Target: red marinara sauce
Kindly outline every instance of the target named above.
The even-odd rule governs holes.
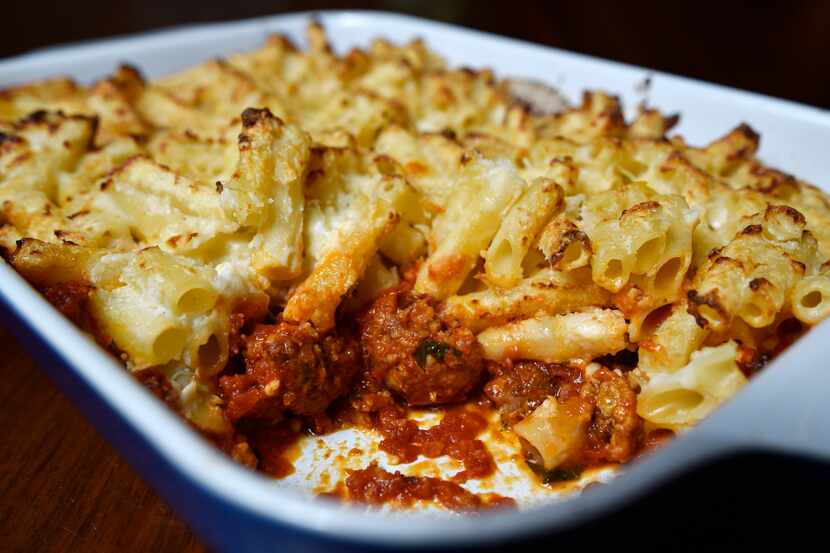
[[[345,487],[350,500],[371,505],[380,505],[393,502],[399,506],[410,506],[417,501],[434,501],[448,509],[461,512],[475,512],[492,508],[516,508],[515,500],[495,494],[476,494],[462,487],[458,483],[431,477],[417,476],[407,476],[397,472],[391,473],[381,468],[375,463],[364,469],[350,471],[345,483]],[[337,492],[343,493],[342,487]]]
[[[427,429],[420,429],[414,421],[406,418],[404,410],[392,407],[384,409],[378,415],[375,427],[384,438],[380,445],[380,449],[397,457],[400,462],[414,462],[420,454],[431,459],[446,455],[462,462],[465,469],[452,477],[455,482],[463,482],[469,479],[483,478],[494,473],[497,467],[492,456],[483,442],[476,437],[487,429],[488,421],[477,409],[467,408],[457,408],[448,411],[437,425]]]
[[[286,477],[294,472],[293,461],[300,455],[299,442],[303,434],[300,428],[289,421],[275,425],[262,425],[247,434],[248,442],[256,453],[259,460],[258,469],[272,477],[277,479]]]

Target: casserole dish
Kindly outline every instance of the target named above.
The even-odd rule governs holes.
[[[472,518],[439,519],[417,515],[399,515],[378,524],[378,515],[309,499],[308,495],[272,484],[233,465],[189,431],[124,375],[114,362],[55,312],[5,265],[0,273],[0,289],[11,313],[30,331],[27,337],[47,362],[55,377],[160,493],[213,545],[231,550],[327,547],[336,539],[362,548],[368,545],[418,546],[472,544],[564,528],[621,504],[671,475],[717,455],[752,447],[773,448],[826,456],[829,436],[821,424],[828,414],[821,400],[829,379],[821,370],[822,326],[810,333],[723,410],[659,454],[631,466],[615,483],[570,501],[523,512]],[[649,74],[639,70],[392,15],[348,13],[321,16],[339,50],[382,31],[398,41],[421,35],[453,64],[492,65],[499,73],[541,79],[558,85],[569,98],[584,88],[604,87],[627,96],[629,107],[638,101],[637,86]],[[819,149],[830,133],[829,116],[816,110],[663,75],[652,75],[653,84],[648,93],[648,102],[689,115],[679,130],[693,142],[723,132],[722,126],[748,120],[771,139],[761,154],[768,161],[820,183],[829,171]],[[151,76],[167,73],[213,55],[250,47],[272,31],[296,36],[309,18],[306,14],[203,27],[32,54],[0,64],[0,83],[4,86],[67,70],[80,81],[95,78],[102,69],[126,58],[140,65]],[[174,44],[176,55],[168,55]]]

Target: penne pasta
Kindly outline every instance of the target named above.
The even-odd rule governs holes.
[[[506,288],[513,286],[522,279],[522,262],[536,236],[548,219],[561,207],[563,195],[562,188],[551,180],[540,178],[531,183],[522,195],[510,209],[491,243],[484,257],[485,279],[494,285]]]
[[[438,298],[445,298],[457,291],[480,255],[498,230],[500,219],[524,188],[524,184],[514,169],[505,161],[491,161],[483,159],[475,159],[468,162],[458,183],[456,191],[448,201],[447,209],[435,219],[430,240],[436,244],[419,271],[415,286],[416,291],[429,294]],[[462,226],[456,222],[466,217],[466,224]]]
[[[626,325],[622,314],[615,310],[592,309],[581,312],[562,315],[536,317],[498,327],[489,328],[478,335],[479,342],[482,346],[485,358],[497,361],[509,359],[530,359],[553,363],[558,363],[579,360],[589,360],[603,355],[615,353],[625,348]]]
[[[253,229],[256,233],[250,244],[254,250],[252,261],[253,269],[271,280],[288,280],[299,275],[302,267],[304,198],[302,186],[310,152],[310,140],[302,130],[284,124],[267,110],[248,109],[242,113],[243,130],[239,137],[240,150],[239,163],[233,177],[221,186],[221,202],[226,214],[241,226]]]
[[[512,320],[530,317],[540,314],[554,315],[568,313],[586,306],[605,306],[609,300],[609,294],[602,288],[576,274],[563,273],[552,269],[543,269],[532,276],[524,279],[515,286],[506,290],[495,288],[448,297],[445,304],[445,315],[450,317],[475,330],[502,325]]]
[[[721,403],[735,394],[746,382],[746,378],[736,364],[737,346],[733,340],[723,345],[713,348],[704,348],[693,353],[689,363],[673,372],[663,372],[652,374],[642,388],[638,402],[638,412],[647,421],[658,427],[678,430],[698,422],[709,414]]]

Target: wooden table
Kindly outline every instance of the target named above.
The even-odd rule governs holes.
[[[6,329],[0,328],[0,462],[0,552],[48,552],[67,551],[90,552],[194,552],[206,550],[188,529],[93,428],[42,372]]]

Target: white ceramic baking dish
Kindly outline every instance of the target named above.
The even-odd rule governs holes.
[[[821,324],[762,372],[739,395],[702,424],[653,455],[629,465],[618,479],[571,499],[522,511],[493,513],[475,517],[439,517],[414,514],[390,516],[322,501],[241,468],[216,451],[141,387],[117,363],[53,309],[7,265],[0,262],[0,298],[6,306],[2,314],[42,362],[43,367],[152,486],[214,547],[228,551],[363,550],[369,547],[419,547],[485,544],[565,529],[618,508],[671,477],[718,457],[751,449],[774,450],[830,460],[830,365],[827,360],[830,326]],[[693,143],[704,143],[745,121],[762,134],[761,156],[766,162],[819,184],[830,183],[830,112],[767,97],[406,16],[374,12],[324,12],[315,15],[324,23],[337,50],[364,44],[379,34],[398,42],[420,36],[453,64],[493,67],[499,75],[540,79],[558,87],[568,98],[577,99],[584,88],[599,88],[619,94],[629,108],[644,100],[663,111],[683,114],[677,130]],[[306,13],[231,23],[197,26],[39,51],[0,62],[0,87],[66,73],[86,82],[110,72],[120,61],[135,64],[152,78],[218,55],[255,47],[271,32],[282,32],[302,43],[302,33],[312,14]],[[640,85],[648,76],[652,82],[645,92]]]

